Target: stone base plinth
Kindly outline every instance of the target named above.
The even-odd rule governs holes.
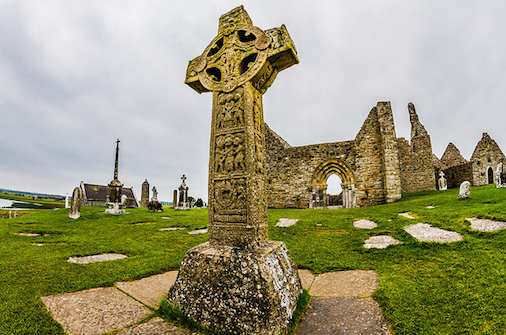
[[[178,308],[191,318],[200,323],[217,331],[229,334],[282,334],[290,322],[299,295],[302,290],[301,284],[295,265],[292,261],[283,242],[269,241],[266,245],[252,250],[248,250],[230,247],[214,247],[207,243],[199,245],[189,250],[182,263],[177,280],[169,291],[168,300],[171,305]]]

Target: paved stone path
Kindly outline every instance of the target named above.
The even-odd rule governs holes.
[[[176,279],[178,271],[172,271],[130,282],[118,282],[114,287],[93,289],[72,293],[43,297],[41,299],[53,316],[69,334],[82,334],[99,335],[112,330],[122,330],[116,334],[125,335],[158,334],[186,335],[197,334],[187,330],[176,327],[157,317],[141,324],[135,324],[154,312],[147,307],[156,308]],[[308,288],[311,295],[310,305],[296,333],[297,335],[322,334],[389,334],[388,326],[382,315],[377,303],[370,297],[380,282],[375,271],[356,270],[327,273],[315,276],[307,270],[299,270],[303,288]]]

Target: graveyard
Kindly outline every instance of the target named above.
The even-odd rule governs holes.
[[[458,189],[405,194],[399,202],[371,207],[334,210],[326,209],[268,209],[269,240],[284,242],[296,266],[316,274],[346,270],[375,270],[379,276],[379,287],[373,294],[394,334],[501,334],[506,327],[504,290],[506,286],[505,229],[490,232],[474,230],[467,218],[478,218],[505,221],[506,190],[489,185],[472,188],[469,199],[458,201]],[[69,219],[69,209],[47,210],[33,210],[19,218],[0,218],[0,280],[2,284],[0,291],[0,334],[64,334],[63,330],[46,309],[40,297],[102,287],[111,287],[115,282],[130,281],[178,269],[188,249],[206,242],[208,233],[188,234],[207,227],[208,209],[194,209],[183,211],[165,208],[162,213],[150,212],[145,208],[128,208],[128,215],[106,215],[103,207],[81,207],[80,219]],[[402,228],[419,222],[462,235],[462,240],[449,243],[423,242],[411,236]],[[121,259],[87,264],[68,263],[70,257],[89,256],[103,253],[114,253],[128,256]],[[386,235],[402,242],[382,249],[364,248],[364,242],[371,237]],[[364,230],[353,225],[356,220],[366,220],[376,223],[376,227]],[[281,218],[298,219],[294,225],[283,227],[275,227]],[[166,317],[154,308],[151,313]]]

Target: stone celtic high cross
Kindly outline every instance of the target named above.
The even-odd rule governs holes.
[[[251,19],[242,6],[220,17],[218,34],[205,50],[202,55],[190,61],[185,82],[199,93],[211,91],[213,95],[213,102],[209,174],[209,216],[208,231],[211,245],[220,245],[236,247],[253,248],[267,242],[267,211],[264,170],[265,149],[262,95],[273,82],[278,72],[298,62],[295,48],[285,26],[264,31],[252,25]]]
[[[285,331],[296,307],[297,299],[302,289],[296,268],[284,243],[267,239],[267,209],[265,187],[265,149],[262,95],[273,82],[278,72],[298,62],[295,49],[285,27],[264,31],[252,25],[251,19],[241,6],[220,17],[218,34],[201,56],[190,61],[185,82],[200,93],[208,91],[213,92],[213,104],[209,172],[209,241],[192,248],[187,253],[181,265],[176,281],[168,293],[168,303],[181,311],[190,318],[221,333],[232,334],[255,334],[274,335]]]

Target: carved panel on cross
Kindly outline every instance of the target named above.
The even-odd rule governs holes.
[[[218,95],[218,109],[216,119],[216,128],[218,131],[229,128],[234,128],[239,127],[244,125],[243,91],[241,86],[232,92],[228,93],[220,92]]]
[[[229,180],[216,180],[214,183],[214,193],[215,203],[214,210],[216,213],[233,214],[244,214],[247,207],[246,196],[246,183],[244,179],[231,179]]]
[[[215,154],[215,170],[217,174],[242,173],[245,169],[245,152],[244,133],[233,133],[218,136],[216,137]]]

